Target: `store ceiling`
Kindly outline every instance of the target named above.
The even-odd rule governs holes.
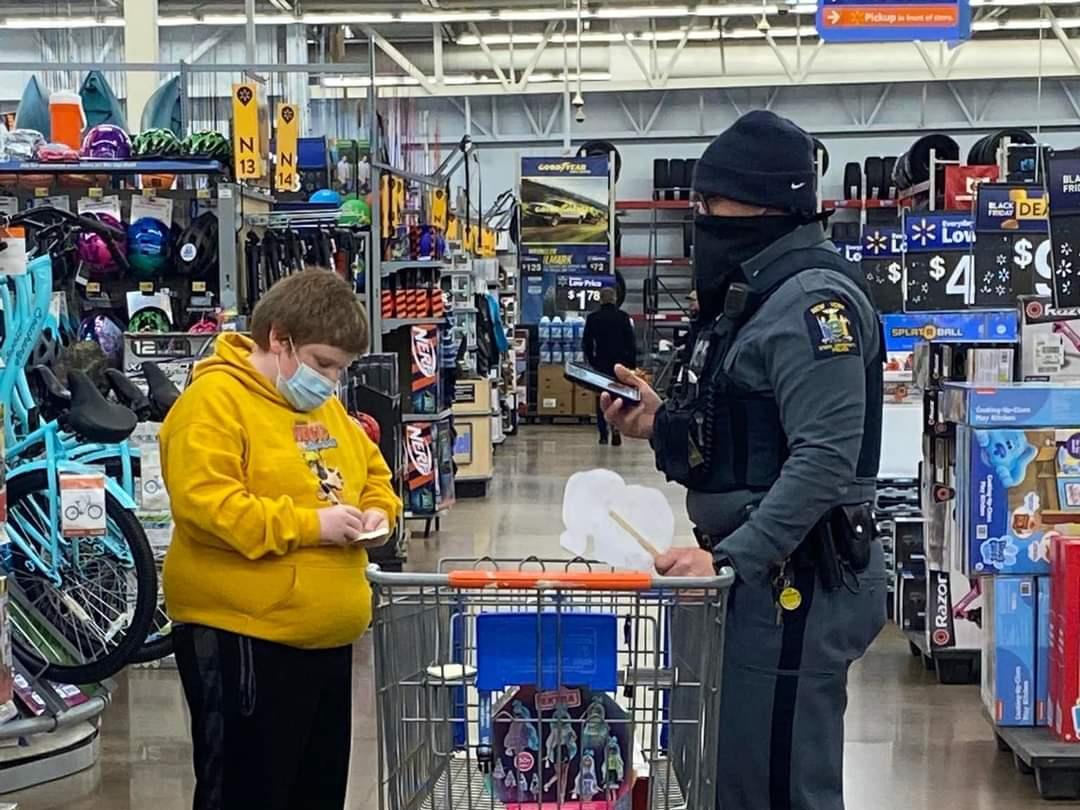
[[[524,45],[541,33],[551,20],[565,20],[571,34],[577,28],[576,0],[349,0],[256,0],[256,11],[262,22],[293,17],[321,26],[370,23],[392,40],[431,36],[430,24],[440,24],[446,41],[476,44],[477,35],[495,37],[490,46],[508,46],[511,34]],[[657,36],[677,39],[687,27],[693,32],[692,41],[712,37],[762,39],[767,26],[776,38],[814,36],[814,0],[768,0],[764,2],[729,2],[637,0],[583,0],[585,40],[601,41],[626,34],[646,41]],[[1065,30],[1080,29],[1080,0],[1047,0],[1048,15],[1042,16],[1038,0],[973,0],[975,36],[1024,38],[1051,29],[1050,13],[1065,23]],[[21,3],[0,0],[0,17],[20,19],[51,18],[53,28],[66,17],[118,19],[125,0],[33,0]],[[202,19],[211,24],[229,19],[229,25],[242,22],[245,0],[157,0],[162,18]]]

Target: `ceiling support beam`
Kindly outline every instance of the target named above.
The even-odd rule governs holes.
[[[556,21],[550,21],[547,25],[540,41],[536,46],[531,57],[524,70],[520,79],[517,84],[518,89],[522,90],[528,85],[529,79],[534,71],[545,49],[549,43],[558,25]]]
[[[498,63],[479,29],[475,23],[469,23],[469,27],[476,38],[481,49],[499,82],[507,92],[511,92],[513,88]]]
[[[641,57],[638,51],[623,29],[616,22],[612,21],[611,26],[620,36],[625,47],[632,57],[648,87],[654,87],[653,76]]]
[[[1080,57],[1074,44],[1065,31],[1054,13],[1048,8],[1044,8],[1043,14],[1049,19],[1052,31],[1061,44],[1071,62],[1078,72],[1080,72]]]
[[[369,26],[363,26],[362,30],[378,48],[384,52],[393,62],[430,94],[434,95],[438,93],[437,89],[423,72],[419,69],[393,45]]]

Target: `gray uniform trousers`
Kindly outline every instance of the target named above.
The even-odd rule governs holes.
[[[776,595],[769,584],[738,581],[729,594],[721,701],[717,810],[843,810],[842,766],[848,666],[863,654],[885,624],[887,589],[882,547],[875,542],[870,567],[860,576],[857,594],[845,589],[827,592],[816,582],[813,570],[796,572],[794,585],[802,593],[802,605],[795,611],[785,611],[778,624]]]

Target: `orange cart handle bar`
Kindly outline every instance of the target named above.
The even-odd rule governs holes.
[[[473,590],[487,589],[508,590],[581,590],[606,591],[642,591],[656,589],[714,589],[730,587],[735,577],[733,569],[726,567],[715,577],[665,577],[642,572],[559,572],[525,571],[462,570],[439,574],[384,572],[374,563],[367,568],[368,581],[382,585],[445,587]]]

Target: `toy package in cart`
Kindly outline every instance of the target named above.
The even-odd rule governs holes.
[[[374,565],[367,570],[375,601],[373,621],[380,744],[379,779],[383,810],[684,810],[715,807],[724,618],[733,574],[672,580],[642,572],[617,572],[596,562],[488,559],[443,561],[444,574],[383,573]]]

